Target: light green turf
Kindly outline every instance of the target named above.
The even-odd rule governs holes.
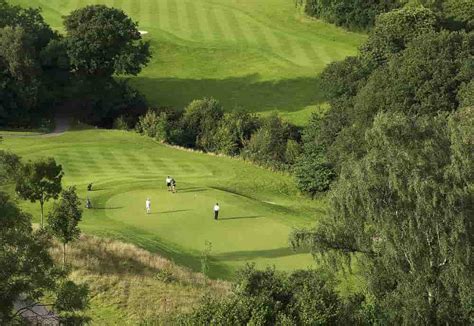
[[[42,156],[51,156],[64,166],[66,185],[77,185],[82,200],[87,196],[86,185],[90,182],[94,182],[94,191],[89,194],[95,209],[85,211],[81,227],[84,232],[121,239],[162,254],[181,264],[200,271],[200,256],[206,240],[212,242],[211,262],[211,276],[228,278],[236,268],[248,262],[254,262],[260,267],[275,265],[278,269],[289,270],[314,266],[311,256],[306,253],[295,253],[289,248],[288,235],[294,227],[311,226],[324,211],[324,203],[295,196],[296,190],[292,179],[289,175],[272,172],[240,160],[174,149],[157,143],[149,138],[129,132],[100,130],[70,131],[57,137],[18,137],[6,136],[0,148],[14,151],[26,159],[33,159]],[[177,179],[178,193],[172,194],[166,190],[165,179],[168,174]],[[39,205],[21,202],[23,206],[39,221]],[[213,221],[213,204],[218,201],[221,206],[221,220]],[[152,215],[145,214],[145,201],[148,196],[152,202]]]
[[[317,74],[330,62],[355,54],[365,36],[348,32],[328,24],[305,18],[295,6],[294,0],[12,0],[12,2],[28,6],[40,6],[47,20],[54,28],[62,29],[61,16],[68,14],[71,10],[88,4],[99,3],[124,9],[133,19],[139,22],[140,29],[150,32],[144,38],[152,42],[154,58],[142,74],[132,80],[154,105],[183,107],[193,99],[212,96],[220,100],[228,110],[239,106],[255,112],[279,111],[293,121],[300,124],[304,123],[309,110],[324,102],[324,94],[319,90]]]

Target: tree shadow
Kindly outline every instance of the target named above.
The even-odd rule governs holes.
[[[95,210],[112,210],[125,208],[123,206],[111,207],[94,207],[94,206],[90,209]]]
[[[259,74],[252,74],[247,76],[223,79],[191,79],[135,77],[131,79],[132,84],[145,94],[150,103],[177,107],[182,108],[189,104],[192,100],[207,97],[213,97],[219,100],[227,110],[232,110],[237,107],[241,107],[248,111],[259,112],[271,111],[288,112],[298,111],[309,105],[316,105],[326,102],[326,97],[320,85],[320,80],[318,76],[279,80],[261,80]]]
[[[164,214],[175,213],[180,212],[191,211],[188,209],[184,209],[180,210],[176,210],[166,211],[154,213],[157,214]]]
[[[264,250],[238,251],[236,251],[227,253],[217,254],[213,256],[221,260],[238,261],[252,260],[258,258],[276,258],[295,255],[296,254],[305,253],[309,253],[309,251],[303,250],[294,250],[289,247],[283,247],[281,248],[272,249]]]
[[[203,192],[208,190],[210,189],[197,187],[193,187],[191,188],[178,189],[177,192],[182,193],[199,192]]]
[[[219,218],[220,221],[230,220],[245,219],[251,219],[262,218],[265,216],[258,215],[255,215],[251,216],[241,216],[231,217],[223,218]]]

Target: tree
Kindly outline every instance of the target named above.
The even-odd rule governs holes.
[[[253,133],[250,139],[247,143],[244,149],[244,156],[256,163],[276,168],[282,168],[286,163],[286,152],[288,139],[290,139],[290,125],[282,120],[276,115],[272,115],[262,121],[262,125],[257,131]]]
[[[185,109],[181,122],[184,135],[184,145],[188,147],[196,147],[208,151],[215,151],[215,145],[213,141],[214,134],[224,113],[222,106],[218,101],[212,98],[204,98],[204,99],[192,101]]]
[[[60,203],[55,203],[47,218],[49,231],[63,244],[63,264],[65,267],[66,261],[66,245],[70,242],[78,238],[80,234],[80,229],[78,228],[78,224],[81,220],[82,216],[82,210],[80,207],[80,201],[76,193],[76,187],[70,187],[62,191]]]
[[[44,69],[42,59],[47,57],[47,53],[42,53],[52,41],[60,41],[61,37],[46,24],[38,9],[25,9],[18,6],[9,5],[6,1],[0,0],[0,71],[3,71],[0,75],[0,124],[5,125],[26,127],[39,122],[50,114],[50,105],[61,92],[55,89],[64,84],[64,78],[59,82],[54,76],[60,69]],[[63,73],[67,74],[68,70],[64,68]]]
[[[366,133],[367,153],[363,158],[346,162],[331,194],[331,208],[327,220],[321,221],[315,230],[295,232],[292,243],[309,245],[316,256],[336,267],[347,267],[348,259],[358,260],[370,292],[384,312],[381,322],[388,324],[469,324],[472,312],[472,289],[474,285],[474,271],[472,267],[472,249],[474,242],[472,217],[474,204],[472,194],[474,185],[473,134],[474,112],[470,107],[449,115],[445,113],[435,115],[410,116],[403,112],[378,113],[371,128]]]
[[[0,182],[5,183],[10,180],[14,180],[16,176],[17,176],[21,166],[21,162],[19,157],[15,154],[6,151],[0,150]],[[0,141],[1,143],[1,138]]]
[[[305,12],[311,16],[322,19],[340,26],[352,29],[366,29],[372,27],[376,16],[380,14],[391,10],[400,6],[400,2],[397,0],[382,1],[380,0],[301,0],[296,0],[297,4],[304,5]]]
[[[322,125],[325,120],[318,114],[314,113],[311,118],[303,133],[303,151],[297,160],[293,170],[299,190],[309,194],[314,198],[317,193],[327,191],[335,176],[334,168],[327,158],[326,146],[324,140],[325,135],[322,135]]]
[[[77,74],[94,77],[109,77],[113,75],[137,75],[148,62],[151,56],[149,42],[143,42],[140,33],[137,28],[137,23],[132,21],[122,10],[101,5],[91,5],[74,11],[63,20],[67,34],[68,52],[71,64]]]
[[[208,298],[202,305],[198,307],[189,315],[185,315],[179,324],[190,325],[316,325],[353,324],[364,320],[360,318],[359,310],[364,299],[356,301],[354,297],[344,301],[335,290],[333,281],[320,271],[298,271],[291,274],[280,273],[271,268],[261,271],[255,269],[252,265],[248,265],[238,272],[232,291],[232,295],[218,300]]]
[[[215,143],[216,151],[224,154],[233,156],[238,155],[250,138],[252,134],[259,126],[259,120],[257,116],[243,111],[238,110],[231,112],[225,113],[222,118],[216,131],[213,135],[213,142]]]
[[[0,324],[5,325],[15,324],[16,319],[21,312],[30,308],[35,305],[53,306],[61,319],[65,323],[65,316],[69,320],[81,320],[86,321],[87,317],[78,315],[88,304],[88,288],[84,285],[78,285],[66,280],[66,274],[56,267],[48,252],[50,240],[42,230],[36,232],[32,229],[30,216],[22,212],[5,193],[0,192],[0,254],[0,308]],[[30,304],[18,311],[13,310],[14,304],[19,302]],[[39,302],[41,299],[53,303]],[[67,291],[63,285],[67,284]]]
[[[438,24],[436,15],[429,9],[422,7],[407,7],[395,10],[381,15],[377,17],[374,29],[371,32],[368,39],[361,49],[362,55],[374,63],[379,64],[385,63],[391,56],[404,50],[408,43],[417,37],[423,34],[436,31]]]
[[[63,174],[62,167],[61,165],[57,165],[53,158],[47,158],[36,161],[30,162],[23,165],[16,183],[16,191],[20,197],[33,203],[38,201],[40,203],[41,211],[41,227],[43,227],[44,213],[44,203],[52,199],[57,199],[62,189],[61,182]]]

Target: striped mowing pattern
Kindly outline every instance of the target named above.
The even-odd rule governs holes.
[[[287,62],[301,66],[311,66],[320,62],[327,63],[332,61],[325,46],[318,45],[316,36],[313,43],[308,40],[279,29],[278,25],[274,25],[240,9],[235,1],[177,0],[36,0],[38,4],[46,10],[54,10],[63,15],[75,9],[92,4],[101,4],[122,9],[135,20],[139,22],[142,29],[150,29],[159,34],[154,36],[164,38],[173,37],[186,42],[205,42],[214,47],[248,47],[252,49],[268,52],[279,58],[282,63]]]

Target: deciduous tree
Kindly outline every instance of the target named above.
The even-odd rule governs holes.
[[[307,232],[296,232],[293,238],[294,244],[305,243],[311,247],[316,256],[336,266],[346,265],[348,258],[357,259],[370,290],[385,313],[382,322],[392,324],[468,324],[471,317],[473,280],[472,249],[474,244],[473,203],[472,193],[474,186],[473,128],[474,116],[472,108],[467,108],[449,116],[445,113],[434,117],[429,115],[413,117],[401,112],[378,113],[372,128],[367,131],[367,153],[362,159],[349,161],[344,164],[341,174],[331,194],[331,207],[328,219],[320,222],[315,230]]]
[[[80,207],[80,201],[76,193],[75,187],[70,187],[62,191],[60,201],[54,204],[53,208],[47,216],[48,228],[52,235],[58,239],[63,245],[63,265],[66,265],[66,247],[68,243],[78,238],[80,234],[80,229],[78,228],[78,224],[81,220],[82,216],[82,210]]]
[[[16,182],[16,191],[20,197],[33,203],[38,201],[40,203],[41,211],[41,227],[43,227],[44,213],[44,203],[52,199],[57,199],[62,189],[61,182],[63,174],[62,166],[57,164],[53,158],[47,158],[28,162],[22,166],[19,176]]]
[[[67,34],[68,52],[71,63],[76,73],[83,75],[97,77],[109,77],[113,75],[137,75],[148,62],[151,56],[149,43],[143,41],[137,27],[137,23],[132,21],[122,10],[101,5],[91,5],[74,11],[65,17],[64,23]]]

